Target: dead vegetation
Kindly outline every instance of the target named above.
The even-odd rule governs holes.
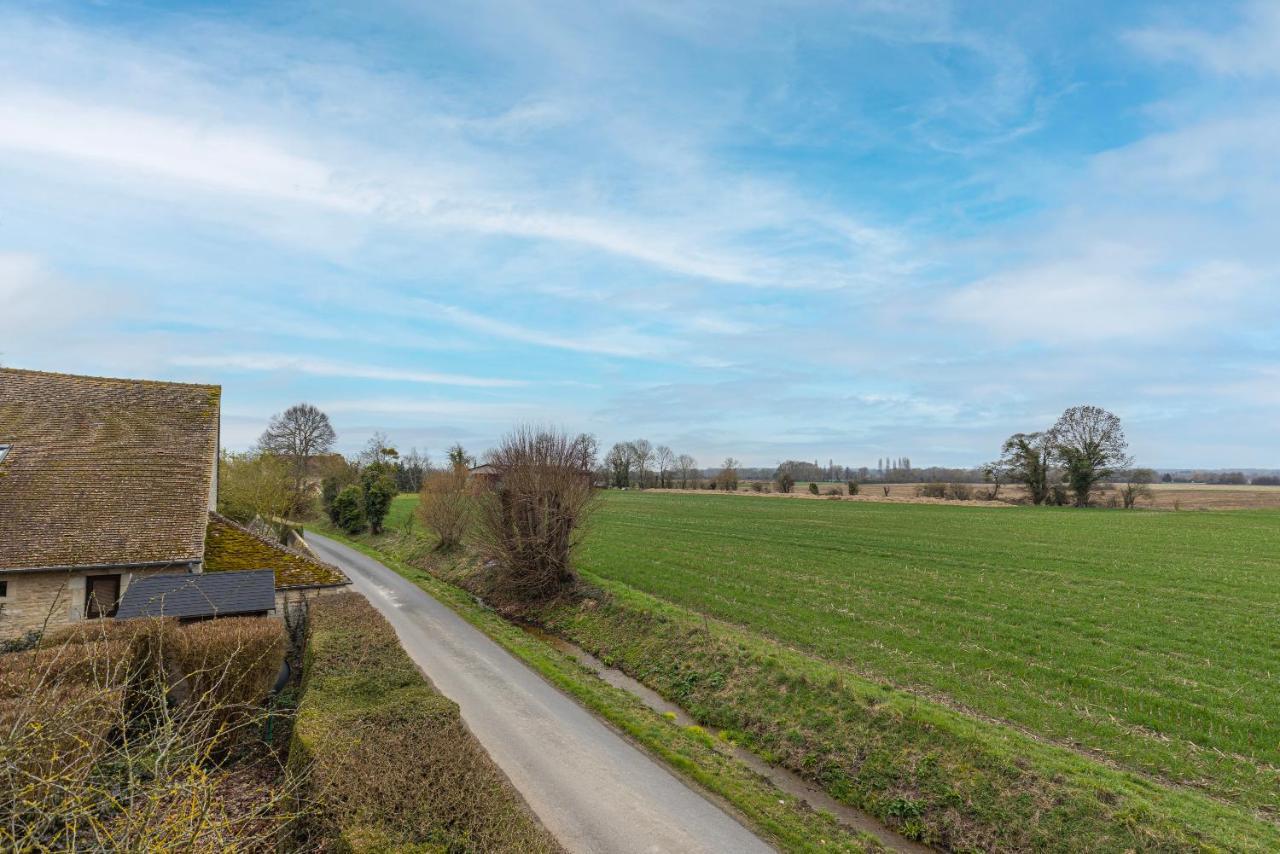
[[[45,638],[39,649],[0,656],[0,850],[268,850],[284,817],[284,794],[270,770],[271,756],[256,738],[262,705],[283,657],[284,637],[279,621],[246,618],[180,627],[168,620],[84,624]],[[242,793],[233,810],[226,797],[229,791]]]

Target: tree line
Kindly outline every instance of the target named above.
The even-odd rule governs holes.
[[[973,469],[933,467],[916,469],[908,456],[879,458],[875,469],[787,459],[771,468],[743,468],[737,459],[727,456],[717,468],[703,469],[692,456],[642,438],[615,443],[601,459],[597,439],[588,433],[573,437],[576,459],[592,486],[634,489],[714,489],[736,491],[744,480],[759,492],[762,482],[785,494],[807,481],[811,492],[818,493],[817,484],[844,481],[851,496],[863,485],[899,483],[954,484],[985,482],[991,485],[984,497],[996,499],[1005,484],[1019,484],[1031,503],[1089,505],[1102,483],[1121,482],[1120,496],[1126,508],[1149,496],[1155,472],[1134,466],[1119,417],[1097,406],[1078,406],[1067,410],[1049,429],[1013,434],[1003,444],[998,459]],[[422,492],[434,480],[438,493],[446,480],[463,480],[477,460],[458,443],[449,449],[441,469],[434,468],[428,455],[413,449],[402,455],[382,433],[375,433],[360,453],[349,459],[333,451],[337,436],[326,414],[311,404],[299,403],[272,417],[254,449],[240,454],[223,453],[220,468],[219,507],[228,517],[284,529],[284,520],[305,516],[316,503],[342,530],[380,532],[395,494]],[[1239,482],[1229,473],[1219,475],[1221,482]]]

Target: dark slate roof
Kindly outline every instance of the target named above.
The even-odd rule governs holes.
[[[118,607],[116,619],[124,619],[147,616],[182,617],[228,616],[257,613],[273,610],[275,606],[275,575],[271,569],[254,570],[208,574],[163,574],[136,578],[129,585]]]
[[[52,567],[183,563],[200,560],[217,458],[220,390],[218,386],[89,377],[0,368],[0,445],[12,445],[0,466],[0,571]]]

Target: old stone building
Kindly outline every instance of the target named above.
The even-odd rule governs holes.
[[[257,554],[258,566],[206,566],[206,533],[216,505],[221,391],[218,386],[91,377],[0,368],[0,640],[72,622],[113,616],[121,596],[135,578],[143,575],[197,573],[214,569],[276,569],[297,563],[298,556],[268,551]],[[337,569],[311,560],[307,575],[285,572],[286,586],[301,591],[339,587],[348,581]]]

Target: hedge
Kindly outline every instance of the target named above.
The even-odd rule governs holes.
[[[311,604],[302,696],[293,732],[288,765],[302,801],[295,829],[297,846],[327,851],[494,851],[557,852],[563,850],[533,816],[521,798],[464,725],[457,706],[435,690],[401,648],[390,625],[357,593],[345,593],[321,598]]]

